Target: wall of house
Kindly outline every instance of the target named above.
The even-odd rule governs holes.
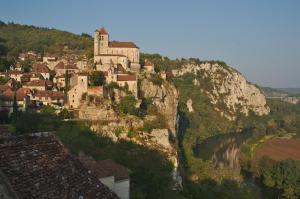
[[[71,88],[68,93],[68,103],[70,108],[77,108],[79,107],[82,96],[82,94],[87,92],[88,82],[88,77],[86,76],[82,76],[75,74],[70,78],[70,84]]]
[[[121,56],[109,56],[105,55],[101,56],[99,55],[94,57],[94,62],[99,63],[96,65],[100,65],[97,68],[97,70],[102,71],[107,71],[108,67],[112,66],[111,65],[111,64],[115,65],[120,64],[127,70],[129,66],[128,65],[128,61],[127,57]]]
[[[130,197],[130,181],[128,178],[127,180],[117,181],[115,182],[113,190],[121,199],[129,199]]]
[[[136,98],[137,96],[137,81],[117,81],[117,82],[120,87],[124,87],[127,83],[128,87],[128,89]]]
[[[113,190],[115,183],[114,185],[115,178],[114,180],[114,176],[107,176],[109,177],[100,178],[99,180],[111,190]]]

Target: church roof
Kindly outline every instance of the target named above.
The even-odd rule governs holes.
[[[98,32],[103,35],[108,35],[108,33],[104,27],[100,27],[102,28],[97,29]]]
[[[113,42],[109,42],[109,47],[114,48],[139,48],[132,42],[125,42],[115,41],[111,41]]]

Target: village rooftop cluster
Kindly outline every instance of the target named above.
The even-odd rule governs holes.
[[[42,55],[33,51],[24,52],[20,53],[16,63],[8,71],[0,73],[1,78],[9,79],[6,83],[0,86],[1,110],[6,110],[9,116],[13,112],[14,104],[17,104],[19,111],[24,111],[29,107],[38,110],[45,105],[49,105],[55,108],[58,112],[65,108],[70,110],[77,109],[80,105],[83,94],[100,96],[101,97],[105,96],[105,90],[103,86],[89,86],[89,75],[94,71],[102,71],[105,76],[105,84],[117,83],[118,87],[125,87],[137,98],[138,93],[137,84],[138,75],[142,72],[149,73],[154,73],[154,65],[150,62],[146,60],[144,66],[140,66],[140,52],[138,47],[132,42],[110,41],[108,32],[103,27],[96,30],[94,34],[94,61],[89,60],[84,56],[69,54],[59,56],[55,54],[46,52]],[[24,62],[29,59],[32,64],[29,71],[24,71]]]

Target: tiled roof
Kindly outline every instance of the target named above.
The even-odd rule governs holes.
[[[116,181],[124,180],[129,179],[129,177],[128,170],[124,167],[109,159],[105,160],[101,160],[95,161],[92,157],[81,153],[80,155],[79,153],[79,159],[83,165],[93,173],[96,177],[101,178],[107,177],[110,176],[114,176]]]
[[[101,166],[104,169],[109,172],[109,173],[115,177],[115,181],[117,181],[129,179],[129,176],[127,168],[124,167],[109,159],[105,160],[101,160],[97,161],[97,164]]]
[[[37,73],[49,73],[50,71],[48,67],[44,64],[35,64],[32,66],[32,70],[30,71]]]
[[[81,163],[82,163],[84,167],[91,171],[98,179],[107,177],[112,176],[114,176],[109,173],[110,172],[106,170],[99,165],[97,163],[91,156],[86,155],[82,153],[79,154],[79,159]]]
[[[26,85],[29,86],[45,86],[46,85],[46,81],[44,80],[32,80],[34,81],[27,82]]]
[[[102,28],[97,29],[98,32],[103,35],[108,35],[108,33],[104,27],[100,27]]]
[[[114,56],[121,57],[127,57],[125,55],[117,54],[99,54],[99,56],[105,57],[106,56],[110,57],[108,56],[113,56],[116,57]]]
[[[118,197],[105,186],[83,166],[77,158],[69,154],[69,153],[55,136],[50,134],[51,135],[33,135],[18,137],[8,138],[4,140],[0,141],[0,168],[10,183],[13,189],[20,199],[58,199],[65,198],[76,199],[80,198],[89,199],[99,198],[104,199],[117,199]]]
[[[0,93],[1,93],[9,89],[10,89],[12,88],[8,85],[0,85]]]
[[[59,62],[58,62],[54,68],[57,69],[63,69],[65,64],[61,61]]]
[[[13,75],[11,74],[16,75],[21,75],[25,72],[19,71],[8,71],[7,74],[9,75]]]
[[[30,94],[31,91],[25,88],[21,88],[17,90],[16,95],[16,101],[23,101],[26,96],[26,95]],[[7,90],[1,94],[1,99],[4,101],[13,101],[14,99],[14,91],[13,91],[10,89]]]
[[[113,42],[109,42],[109,47],[116,48],[139,48],[132,42],[125,42],[115,41],[111,41]]]
[[[117,81],[136,81],[136,75],[117,75]]]
[[[35,93],[35,97],[49,97],[53,100],[62,99],[64,99],[64,93],[61,91],[38,91]]]

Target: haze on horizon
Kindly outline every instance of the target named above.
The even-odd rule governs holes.
[[[85,1],[75,0],[57,0],[39,1],[29,0],[25,1],[9,0],[2,0],[0,6],[0,20],[4,21],[46,27],[51,27],[80,34],[84,32],[92,35],[94,30],[100,26],[105,26],[109,32],[111,40],[132,40],[140,47],[142,52],[157,53],[173,58],[190,57],[196,57],[207,60],[211,59],[224,61],[244,74],[248,80],[259,85],[282,88],[283,87],[300,87],[300,66],[299,62],[300,54],[300,0],[230,0],[226,1],[208,0],[188,0],[184,1],[174,0],[161,1],[157,0],[148,1],[138,0],[121,1],[113,0],[89,0]]]

